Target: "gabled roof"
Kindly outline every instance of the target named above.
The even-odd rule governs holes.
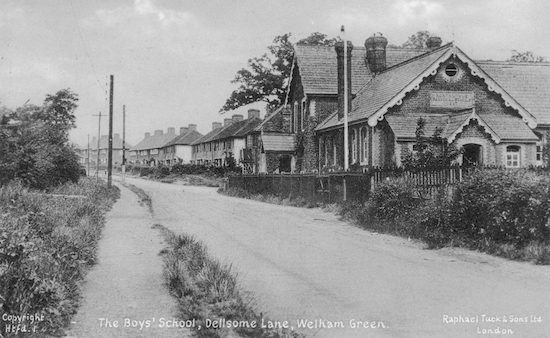
[[[406,140],[411,140],[416,138],[416,132],[418,119],[421,118],[425,121],[424,130],[424,136],[428,137],[434,134],[438,127],[441,131],[441,137],[445,138],[452,143],[455,139],[472,120],[476,120],[497,144],[503,141],[529,141],[536,142],[538,139],[531,129],[518,117],[507,115],[478,114],[472,109],[467,112],[461,113],[457,113],[417,115],[409,115],[393,114],[385,117],[394,134],[397,139]]]
[[[187,133],[182,135],[178,136],[164,146],[166,147],[174,145],[190,145],[195,141],[204,136],[200,133],[195,130],[192,130]]]
[[[546,62],[538,63],[496,62],[497,61],[476,61],[476,64],[481,68],[528,111],[536,118],[538,124],[550,124],[550,63]]]
[[[210,141],[218,134],[224,129],[224,127],[221,127],[214,129],[205,135],[198,139],[193,142],[192,145],[194,145],[208,142]]]
[[[227,126],[221,127],[211,131],[211,132],[193,142],[192,145],[215,141],[230,138],[240,138],[244,137],[255,129],[262,121],[260,118],[254,117],[250,119],[246,119],[236,122],[234,122]]]
[[[295,45],[295,59],[299,69],[305,94],[330,95],[337,95],[337,61],[335,48],[327,46],[315,46]],[[372,79],[373,75],[366,63],[366,48],[362,46],[352,48],[352,93],[357,93],[366,83]],[[386,64],[388,68],[409,59],[425,53],[429,51],[428,49],[409,49],[393,47],[386,48]]]
[[[270,114],[264,118],[262,122],[257,126],[254,129],[254,131],[261,131],[264,125],[274,117],[283,112],[283,110],[288,109],[290,109],[289,108],[282,105]]]
[[[262,142],[264,151],[280,151],[291,152],[295,151],[296,140],[296,136],[293,134],[262,134]]]
[[[534,117],[502,87],[472,60],[457,47],[451,43],[387,69],[375,77],[358,92],[352,104],[352,110],[349,116],[349,122],[368,120],[369,126],[374,126],[383,118],[389,108],[402,104],[402,100],[408,92],[419,89],[423,79],[431,75],[435,75],[441,63],[445,61],[452,56],[455,56],[467,64],[471,71],[472,75],[482,78],[486,83],[489,90],[500,94],[506,106],[514,108],[522,117],[524,122],[529,124],[530,128],[535,128],[537,123]],[[332,116],[318,126],[317,130],[340,126],[343,122]]]
[[[129,149],[133,151],[138,151],[152,149],[159,149],[164,147],[168,143],[178,136],[173,133],[164,133],[157,135],[152,135],[145,138],[135,146]]]

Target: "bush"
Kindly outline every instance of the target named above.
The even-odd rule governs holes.
[[[87,267],[95,263],[97,244],[104,221],[103,215],[118,196],[118,189],[109,190],[104,186],[98,186],[92,180],[82,179],[79,184],[68,184],[51,191],[56,194],[84,195],[88,198],[69,198],[48,196],[37,191],[25,188],[21,183],[13,182],[0,189],[0,214],[2,214],[2,226],[0,232],[0,306],[7,314],[38,314],[44,316],[44,321],[36,322],[37,330],[53,335],[60,334],[76,310],[78,304],[79,286]]]
[[[531,241],[539,241],[550,242],[550,179],[546,176],[539,175],[525,171],[484,170],[474,172],[458,185],[454,195],[451,210],[452,227],[461,235],[477,242],[478,247],[485,242],[508,243],[518,247],[524,247]]]
[[[373,208],[373,215],[380,219],[391,220],[402,217],[408,217],[417,206],[419,205],[420,201],[416,196],[416,189],[414,183],[406,179],[392,179],[383,182],[373,190],[370,199],[370,204]]]

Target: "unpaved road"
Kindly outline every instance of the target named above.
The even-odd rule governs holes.
[[[311,321],[313,327],[301,330],[311,337],[453,337],[502,336],[489,333],[506,330],[506,337],[550,337],[550,267],[513,262],[478,253],[461,250],[423,250],[421,245],[391,236],[375,234],[354,227],[321,210],[285,207],[223,196],[216,193],[216,189],[165,184],[137,179],[126,179],[131,183],[143,189],[152,197],[155,210],[155,221],[177,232],[193,234],[207,245],[212,255],[223,262],[230,263],[239,274],[243,287],[255,295],[260,309],[272,320],[286,321],[296,329],[300,321]],[[339,326],[341,322],[343,328],[320,328],[321,324]],[[368,329],[358,324],[369,321]]]

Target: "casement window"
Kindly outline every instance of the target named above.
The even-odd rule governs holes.
[[[151,149],[150,153],[151,155],[155,155],[159,153],[159,150],[157,149]]]
[[[536,143],[536,165],[538,166],[542,166],[543,164],[543,146],[541,141],[540,141]]]
[[[511,168],[519,168],[520,166],[520,162],[521,148],[518,146],[507,146],[506,149],[506,167]]]
[[[294,111],[293,113],[294,119],[293,123],[294,121],[293,131],[296,132],[298,131],[298,123],[299,111],[299,107],[300,107],[298,102],[296,100],[294,103]]]
[[[363,162],[367,162],[368,158],[368,144],[367,129],[366,127],[362,127],[361,130],[360,135],[361,133],[361,161]]]
[[[305,124],[306,106],[306,101],[305,97],[302,101],[301,112],[301,117],[300,121],[301,125],[301,130],[304,131],[305,129]]]
[[[357,146],[357,133],[355,129],[353,129],[351,135],[351,147],[352,159],[352,163],[356,163],[357,161],[357,153],[358,155]]]
[[[142,150],[141,152],[140,150],[140,155],[145,156],[147,156],[147,151],[146,150]]]

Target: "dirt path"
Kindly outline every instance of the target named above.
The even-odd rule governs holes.
[[[501,336],[490,334],[504,330],[512,337],[547,337],[550,330],[550,267],[508,261],[483,254],[461,250],[423,250],[422,246],[397,237],[375,234],[356,228],[319,209],[304,209],[274,205],[218,195],[216,189],[173,185],[135,179],[127,180],[145,190],[152,197],[156,220],[174,231],[192,234],[205,243],[212,254],[223,262],[231,263],[239,273],[243,286],[255,294],[260,308],[269,317],[280,322],[287,321],[296,328],[299,322],[309,321],[311,328],[301,330],[315,337],[453,337]],[[357,323],[368,321],[367,328]]]
[[[176,313],[175,303],[162,283],[162,259],[158,254],[163,247],[162,240],[158,231],[151,228],[153,221],[146,208],[139,206],[137,196],[126,188],[118,185],[121,190],[121,196],[107,216],[107,222],[103,232],[103,236],[99,243],[99,262],[88,274],[85,281],[83,293],[83,301],[78,313],[73,320],[73,324],[67,336],[80,338],[123,337],[188,337],[190,332],[186,329],[160,327],[170,325]]]

